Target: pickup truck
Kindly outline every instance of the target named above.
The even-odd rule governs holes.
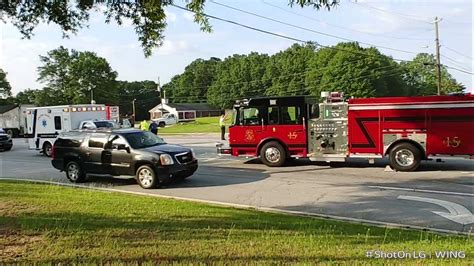
[[[177,123],[178,121],[177,117],[173,114],[167,113],[168,114],[164,114],[161,118],[155,119],[152,120],[157,123],[159,127],[164,127],[167,125],[172,125]]]
[[[111,128],[117,128],[121,127],[114,121],[110,120],[85,120],[80,123],[79,129],[92,129]]]

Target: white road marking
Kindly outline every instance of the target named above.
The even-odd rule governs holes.
[[[474,194],[472,193],[455,192],[449,191],[428,190],[423,189],[409,188],[396,187],[380,186],[368,186],[369,188],[373,188],[387,190],[407,191],[414,192],[421,192],[426,193],[443,194],[460,196],[467,196],[474,197]]]
[[[443,207],[447,209],[449,213],[444,212],[432,211],[432,212],[452,221],[464,225],[474,223],[474,215],[467,209],[463,206],[459,204],[447,201],[436,199],[420,197],[412,196],[404,196],[402,195],[397,197],[399,199],[417,201],[430,203],[438,205]]]
[[[207,157],[199,158],[200,157],[196,158],[200,161],[204,162],[215,161],[217,160],[222,161],[236,161],[235,159],[229,158],[213,157]]]
[[[388,228],[425,230],[442,233],[465,235],[470,235],[469,232],[451,230],[429,227],[425,227],[405,224],[385,222],[373,220],[369,220],[349,217],[338,216],[319,213],[285,210],[276,208],[230,203],[215,201],[190,198],[164,195],[147,193],[148,192],[141,192],[129,191],[111,188],[97,187],[50,181],[13,178],[6,178],[0,177],[0,180],[19,181],[50,184],[68,187],[76,187],[96,190],[110,192],[115,192],[156,197],[161,198],[180,200],[186,201],[203,203],[221,206],[233,207],[235,208],[256,210],[273,213],[282,213],[308,217],[314,217],[339,220],[355,223],[370,224],[376,226]]]

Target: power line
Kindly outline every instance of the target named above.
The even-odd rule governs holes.
[[[332,67],[333,66],[325,66],[317,69],[313,69],[302,72],[283,75],[272,77],[270,78],[271,80],[289,77],[293,77],[302,76],[311,73],[315,73],[318,71]],[[256,79],[254,80],[250,80],[237,82],[218,84],[220,86],[232,86],[239,85],[256,83],[260,82],[264,83],[262,79]],[[203,89],[211,87],[209,86],[194,86],[190,87],[189,86],[185,87],[179,87],[182,89]],[[351,61],[347,61],[339,67],[344,67],[352,64],[360,60],[353,60]],[[383,66],[378,68],[370,69],[371,71],[382,69],[394,67],[395,66],[389,65],[385,66]]]
[[[469,22],[465,21],[467,22],[458,21],[454,21],[450,19],[446,19],[444,20],[450,23],[461,24],[473,25],[472,24],[472,22]]]
[[[448,47],[444,45],[441,46],[441,47],[453,52],[459,55],[463,56],[472,60],[474,60],[474,58],[462,53],[458,51]]]
[[[267,2],[264,0],[262,0],[262,3],[269,6],[279,9],[287,13],[293,14],[316,22],[322,23],[329,26],[346,30],[356,32],[373,36],[377,37],[393,39],[405,40],[416,41],[430,41],[429,39],[413,38],[405,37],[393,36],[382,34],[373,33],[359,30],[342,26],[334,24],[328,23],[325,21],[321,20],[295,12]]]
[[[274,22],[302,30],[330,37],[338,39],[352,42],[356,42],[367,45],[389,50],[395,51],[412,54],[417,54],[416,52],[393,48],[385,46],[377,45],[370,43],[363,42],[347,38],[331,34],[303,27],[293,24],[261,15],[248,11],[234,7],[211,0],[210,1],[211,3],[230,9],[257,17]]]
[[[248,29],[256,31],[286,39],[302,43],[307,43],[309,42],[301,39],[291,37],[276,33],[260,29],[250,26],[233,21],[221,18],[211,15],[203,13],[201,14],[203,15],[210,18],[225,22],[239,26],[244,27]],[[196,13],[196,12],[192,10],[178,5],[172,4],[170,4],[170,5],[180,9],[194,13]]]
[[[442,65],[449,69],[457,70],[457,71],[472,75],[474,75],[474,73],[461,69],[453,67],[446,65]]]
[[[397,73],[402,71],[402,69],[392,69],[384,70],[394,66],[384,66],[376,68],[372,69],[369,69],[369,71],[378,71],[376,72],[350,79],[352,80],[357,80],[363,78],[380,75],[384,75],[391,72],[397,72]],[[213,86],[224,87],[229,87],[235,85],[233,84],[252,83],[255,81],[262,81],[260,80],[251,80],[247,81],[232,83],[216,84]],[[304,76],[298,81],[293,81],[295,85],[307,84],[308,80]],[[315,71],[316,74],[319,69],[308,71],[302,72],[297,74],[301,76],[309,73]],[[253,92],[261,93],[265,92],[269,87],[260,89]],[[272,80],[277,80],[280,78],[289,75],[284,75],[282,76],[277,76],[272,78]],[[202,87],[180,87],[180,89],[185,89],[200,88]],[[178,97],[169,97],[172,98],[177,98],[184,99],[189,97],[187,96],[180,96]],[[336,83],[340,81],[336,81],[328,84]],[[270,87],[275,85],[271,84]],[[212,86],[207,86],[208,88]],[[311,81],[308,82],[311,83]],[[204,98],[199,98],[202,99]]]
[[[467,71],[469,71],[469,69],[467,68],[465,68],[464,64],[449,57],[444,55],[441,55],[442,58],[446,59],[458,67]]]
[[[370,74],[357,77],[350,79],[352,81],[358,80],[359,79],[368,78],[373,76],[377,74],[382,74],[386,76],[386,77],[391,76],[393,76],[401,74],[402,70],[400,69],[396,69],[392,70],[389,70],[385,72],[376,73],[372,73]],[[289,93],[305,93],[309,92],[307,90],[312,88],[310,87],[304,87],[304,88],[286,91],[284,92]],[[341,81],[334,81],[332,82],[327,83],[320,85],[322,84],[318,84],[319,89],[321,89],[326,88],[332,85],[339,83]]]
[[[398,16],[403,18],[408,19],[415,21],[422,22],[428,24],[432,24],[432,23],[428,18],[411,15],[393,11],[386,10],[381,8],[379,8],[363,3],[349,1],[349,3],[363,7],[381,12],[390,14],[394,16]]]
[[[312,44],[316,46],[330,49],[334,50],[343,51],[349,53],[367,56],[372,57],[376,57],[376,55],[366,53],[359,51],[353,51],[340,48],[323,45],[315,41],[307,41],[292,37],[272,32],[265,30],[260,29],[237,22],[231,20],[225,19],[204,13],[199,13],[206,17],[225,22],[232,24],[252,30],[282,38],[291,40],[306,44]],[[196,12],[187,8],[173,4],[169,5],[189,12],[196,13]],[[410,60],[399,59],[392,57],[392,60],[402,62],[410,62]]]
[[[263,79],[253,79],[255,80],[250,80],[235,82],[230,82],[218,84],[214,84],[207,86],[197,86],[175,87],[177,88],[190,90],[195,89],[203,89],[211,87],[211,86],[228,87],[240,85],[251,85],[255,83],[264,83]],[[283,78],[292,77],[302,77],[298,84],[303,84],[307,82],[305,75],[311,73],[315,73],[332,66],[326,66],[315,69],[310,69],[306,71],[302,72],[276,76],[270,78],[268,81],[272,83],[276,80]],[[105,91],[107,92],[102,93],[102,96],[117,96],[120,98],[128,98],[132,99],[144,95],[139,93],[135,94],[123,94],[116,92]],[[207,97],[203,97],[199,95],[194,96],[190,95],[186,96],[171,96],[166,98],[171,99],[187,99],[192,98],[196,100],[207,100]],[[389,71],[393,71],[398,69],[390,69],[386,70],[384,69],[395,67],[392,65],[388,65],[384,66],[378,67],[368,70],[371,71],[380,71],[372,74],[383,74],[384,72],[380,70]],[[142,104],[147,103],[154,102],[158,101],[159,97],[154,98],[142,99],[137,99],[136,102]],[[347,61],[339,67],[344,67],[350,65],[356,61],[354,60],[352,61]],[[120,104],[131,104],[131,101],[121,99]],[[268,88],[263,88],[264,91]]]

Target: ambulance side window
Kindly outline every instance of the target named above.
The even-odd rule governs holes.
[[[55,130],[60,130],[62,129],[61,124],[61,116],[54,116],[54,120]]]

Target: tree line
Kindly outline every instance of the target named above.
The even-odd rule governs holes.
[[[149,118],[148,111],[161,102],[157,90],[157,84],[153,81],[117,81],[117,72],[113,70],[105,58],[100,57],[89,51],[82,52],[61,47],[50,51],[45,55],[40,56],[41,66],[38,67],[38,81],[45,86],[41,89],[25,89],[12,96],[11,87],[4,71],[0,69],[0,104],[33,104],[39,106],[45,106],[90,103],[92,99],[98,103],[110,105],[118,105],[122,115],[129,115],[133,113],[132,100],[136,105],[136,119],[141,120]]]
[[[207,60],[199,59],[194,61],[186,67],[182,74],[174,76],[163,88],[172,102],[207,102],[213,106],[224,109],[231,107],[235,100],[255,96],[313,95],[318,97],[321,91],[343,91],[347,96],[364,97],[435,95],[437,91],[435,58],[432,54],[420,53],[413,60],[398,62],[392,58],[381,53],[375,48],[364,48],[356,43],[340,43],[334,46],[325,48],[318,48],[314,45],[310,44],[303,45],[295,44],[289,48],[273,55],[261,54],[253,52],[247,55],[233,55],[221,60],[217,58],[211,58]],[[449,93],[462,92],[464,87],[449,74],[446,68],[442,66],[442,93]]]
[[[198,59],[190,63],[181,74],[175,76],[160,88],[171,102],[180,103],[208,102],[211,106],[222,109],[230,108],[235,100],[256,96],[310,95],[319,96],[321,91],[343,91],[347,96],[362,97],[397,96],[432,95],[437,93],[435,58],[432,54],[420,53],[413,60],[398,62],[392,58],[381,53],[375,48],[364,48],[355,43],[341,43],[331,47],[319,48],[311,44],[301,45],[295,44],[287,49],[273,55],[263,54],[253,52],[246,55],[233,55],[223,59],[212,57],[208,59]],[[7,78],[7,73],[0,69],[0,104],[34,104],[40,106],[89,103],[92,97],[98,103],[120,106],[121,113],[131,115],[133,110],[132,101],[136,104],[136,118],[140,120],[148,118],[148,111],[161,102],[158,86],[154,81],[117,81],[117,72],[112,69],[106,59],[88,51],[83,52],[60,47],[40,56],[41,64],[38,68],[38,81],[45,86],[38,90],[26,89],[13,96]],[[443,66],[442,71],[442,93],[462,92],[464,87],[453,78]]]

